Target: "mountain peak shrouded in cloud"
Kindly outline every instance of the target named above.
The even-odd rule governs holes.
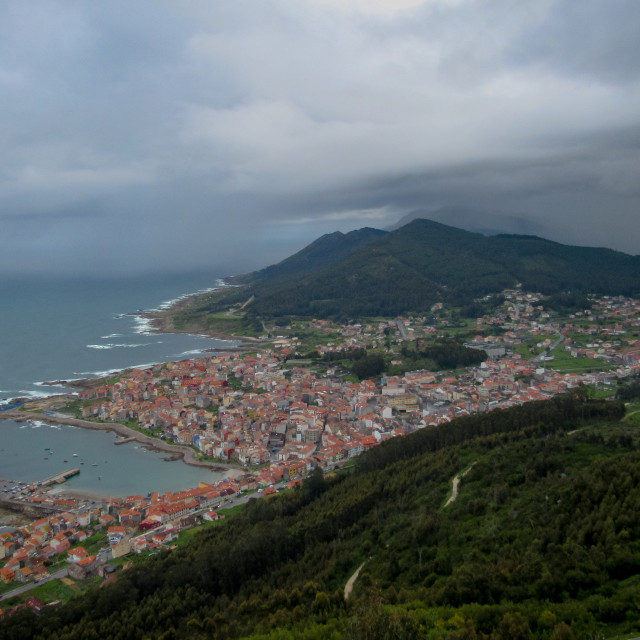
[[[503,213],[496,213],[462,207],[451,206],[431,210],[417,210],[405,215],[396,223],[387,228],[391,231],[397,229],[416,219],[425,219],[434,221],[489,236],[502,234],[533,235],[554,240],[555,231],[552,227],[546,226],[534,220],[521,217],[516,215]]]
[[[25,271],[112,273],[214,267],[222,274],[256,269],[287,256],[323,233],[366,226],[387,227],[408,211],[458,208],[483,212],[514,211],[523,224],[565,243],[607,246],[635,254],[640,243],[640,142],[639,5],[631,0],[610,4],[603,0],[523,2],[459,0],[347,1],[321,0],[227,3],[124,2],[75,4],[36,0],[0,8],[0,141],[0,269],[6,273]]]

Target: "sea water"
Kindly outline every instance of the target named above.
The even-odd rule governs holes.
[[[17,422],[3,419],[0,423],[0,461],[0,477],[21,482],[38,482],[71,469],[79,469],[80,473],[59,486],[65,490],[75,490],[116,497],[141,494],[146,495],[151,491],[167,492],[197,487],[201,481],[212,483],[223,478],[224,474],[214,472],[207,468],[190,466],[180,461],[167,461],[168,453],[147,450],[140,443],[134,442],[116,445],[117,436],[111,432],[90,430],[69,426],[50,425],[42,421]]]
[[[45,386],[42,382],[97,377],[126,368],[195,357],[210,349],[233,349],[238,343],[182,334],[161,334],[150,331],[149,323],[136,313],[163,307],[184,295],[213,288],[222,284],[213,273],[200,273],[124,278],[46,278],[24,277],[0,284],[0,400],[21,396],[36,397],[69,391],[64,387]],[[148,451],[135,444],[114,446],[112,434],[79,429],[44,426],[0,420],[0,477],[14,480],[38,481],[56,472],[58,461],[58,450],[53,457],[42,455],[46,447],[53,447],[51,438],[64,436],[65,444],[59,448],[62,461],[83,446],[87,447],[84,467],[92,464],[113,465],[119,472],[82,473],[68,484],[68,488],[118,495],[126,495],[151,490],[179,489],[197,485],[199,479],[211,479],[211,472],[177,462],[164,462],[166,455]]]

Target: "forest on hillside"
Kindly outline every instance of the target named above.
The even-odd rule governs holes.
[[[620,421],[625,409],[622,403],[583,398],[576,394],[465,418],[390,440],[360,456],[354,471],[323,475],[318,469],[299,488],[272,498],[251,501],[238,515],[203,530],[189,544],[119,574],[119,580],[37,615],[23,610],[0,621],[0,638],[48,640],[106,638],[244,638],[278,640],[289,638],[484,638],[491,639],[596,637],[640,629],[640,448],[633,422]],[[447,505],[454,476],[464,473],[458,498]],[[344,585],[362,565],[353,593],[345,600]]]
[[[247,326],[261,327],[258,319],[292,316],[326,318],[342,321],[359,317],[391,317],[411,311],[427,312],[434,303],[442,302],[463,307],[484,296],[497,293],[518,283],[526,290],[552,295],[556,306],[576,305],[588,293],[632,295],[640,293],[640,256],[632,256],[607,249],[564,245],[533,236],[504,235],[490,236],[473,233],[424,219],[418,219],[388,234],[367,228],[345,235],[338,233],[324,236],[281,263],[234,279],[239,287],[227,288],[196,300],[176,314],[176,321],[181,328],[206,327],[207,319],[219,312],[242,306]]]

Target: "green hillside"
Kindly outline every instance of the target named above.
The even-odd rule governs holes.
[[[279,263],[253,273],[241,276],[240,281],[252,282],[290,276],[298,277],[302,274],[320,269],[344,258],[357,249],[367,245],[377,238],[384,236],[387,232],[371,228],[364,228],[344,234],[339,232],[324,235],[300,251]]]
[[[117,583],[96,589],[61,606],[48,608],[37,617],[26,610],[0,621],[0,638],[48,638],[245,638],[279,640],[291,638],[489,638],[493,640],[527,638],[599,638],[640,631],[640,443],[636,418],[620,422],[623,405],[565,396],[508,410],[476,415],[386,442],[361,456],[353,473],[312,474],[302,487],[279,496],[252,501],[237,516],[203,530],[188,546],[167,552],[121,574]],[[453,477],[464,473],[457,499],[449,504]],[[363,567],[346,602],[343,590],[350,576]]]
[[[632,256],[606,249],[569,246],[531,236],[503,235],[489,237],[423,219],[418,219],[392,232],[377,236],[373,230],[361,230],[348,241],[350,234],[325,236],[294,256],[277,265],[241,278],[244,286],[203,298],[180,314],[180,320],[186,327],[202,321],[207,315],[251,299],[245,310],[249,317],[305,316],[343,318],[384,315],[391,316],[411,311],[426,311],[436,302],[464,304],[475,298],[522,283],[524,289],[550,294],[568,290],[607,294],[640,294],[640,256]]]

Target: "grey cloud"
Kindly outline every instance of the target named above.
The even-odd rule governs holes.
[[[594,0],[584,3],[562,0],[553,3],[542,21],[534,25],[508,53],[518,63],[543,64],[573,76],[581,76],[605,82],[623,83],[637,82],[640,77],[638,62],[640,58],[640,5],[633,0],[621,0],[614,2],[603,0]]]
[[[0,12],[0,140],[0,270],[27,268],[72,271],[85,265],[97,271],[183,269],[213,264],[226,274],[257,267],[285,256],[322,233],[366,225],[385,227],[410,210],[456,205],[472,206],[475,210],[513,213],[547,225],[563,242],[602,242],[636,253],[640,238],[634,222],[639,202],[640,85],[634,64],[639,10],[635,2],[495,1],[428,1],[394,11],[369,11],[366,3],[280,0],[215,3],[161,1],[78,3],[36,0],[2,5]]]

